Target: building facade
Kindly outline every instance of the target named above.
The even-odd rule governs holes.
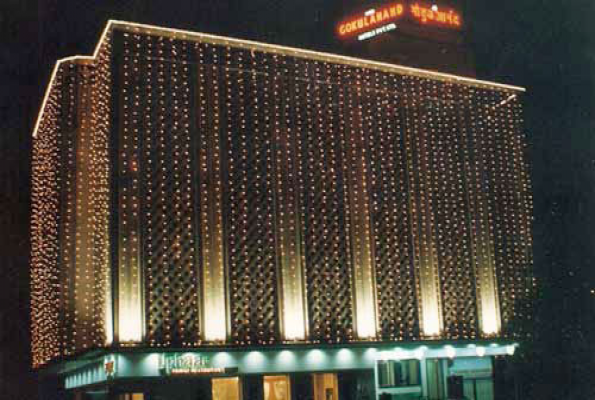
[[[165,399],[260,400],[416,398],[493,398],[493,358],[509,356],[529,332],[531,290],[531,193],[525,160],[520,88],[354,58],[111,20],[104,31],[93,56],[65,58],[56,65],[34,132],[32,203],[32,357],[51,391],[72,399]]]

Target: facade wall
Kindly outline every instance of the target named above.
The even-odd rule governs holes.
[[[59,64],[55,69],[33,143],[32,182],[32,216],[31,229],[32,239],[31,270],[32,342],[33,364],[38,366],[54,359],[111,343],[113,334],[112,311],[109,222],[112,211],[109,205],[110,187],[108,147],[110,94],[110,44],[107,36],[95,63],[82,59],[73,59]]]
[[[516,338],[524,333],[514,322],[529,318],[526,300],[532,288],[530,228],[531,198],[524,156],[520,93],[512,89],[334,57],[200,35],[176,35],[166,30],[138,29],[124,23],[113,28],[93,65],[75,68],[80,83],[59,86],[66,76],[59,70],[37,132],[34,164],[33,291],[36,364],[89,348],[111,344],[180,347],[208,345],[270,345],[291,342],[330,343],[377,340],[392,341]],[[60,129],[71,105],[77,129]],[[44,274],[49,274],[60,295],[54,300]],[[62,101],[71,88],[78,88],[74,100]],[[55,236],[42,235],[42,229],[54,229]]]

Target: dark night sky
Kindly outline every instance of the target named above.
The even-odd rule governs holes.
[[[534,239],[535,271],[540,286],[536,306],[536,334],[518,368],[524,375],[524,390],[530,390],[534,399],[595,399],[595,345],[595,229],[595,22],[595,2],[588,0],[549,1],[545,0],[469,0],[467,14],[469,38],[476,55],[478,77],[527,87],[524,99],[535,207]],[[35,376],[29,372],[28,316],[29,196],[31,132],[52,67],[58,58],[78,54],[90,54],[107,20],[113,18],[206,32],[316,49],[334,50],[327,42],[331,15],[346,2],[337,0],[292,1],[272,0],[117,1],[113,0],[2,0],[0,7],[0,83],[0,292],[0,399],[34,399],[36,394]]]

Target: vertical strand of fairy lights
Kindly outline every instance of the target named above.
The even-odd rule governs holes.
[[[76,153],[75,157],[75,176],[74,180],[75,188],[75,238],[74,263],[76,271],[74,284],[75,296],[74,312],[75,316],[75,347],[78,351],[87,348],[91,345],[91,336],[93,332],[91,327],[93,316],[92,308],[93,292],[93,278],[91,257],[92,249],[92,200],[90,172],[93,167],[90,151],[91,131],[93,125],[92,116],[92,101],[91,82],[93,71],[90,66],[82,65],[78,68],[79,81],[78,86],[78,105],[77,126],[75,142]]]
[[[236,140],[231,131],[227,133],[225,147],[227,151],[227,180],[228,196],[226,206],[234,204],[238,207],[247,207],[247,202],[245,196],[245,191],[238,190],[238,182],[241,178],[243,156],[238,153],[236,141],[245,141],[247,137],[247,113],[245,104],[248,90],[248,74],[246,70],[247,52],[240,51],[237,55],[237,67],[239,71],[237,76],[235,100],[233,110],[234,118],[237,128]],[[237,344],[240,340],[232,329],[236,326],[250,323],[242,318],[241,300],[245,294],[241,291],[241,275],[236,266],[236,261],[241,255],[240,242],[241,238],[235,232],[241,230],[237,215],[237,208],[230,207],[227,226],[229,230],[227,237],[229,250],[228,254],[229,270],[229,285],[230,315],[233,339]]]
[[[308,222],[309,218],[307,204],[309,204],[313,195],[309,190],[309,183],[312,176],[306,165],[311,159],[311,150],[305,151],[308,140],[307,105],[306,86],[301,78],[306,74],[305,62],[299,59],[291,58],[291,66],[287,70],[294,76],[289,80],[292,84],[291,98],[294,102],[292,106],[287,103],[291,110],[294,129],[296,156],[296,176],[297,182],[296,189],[298,222],[299,222],[301,254],[301,264],[303,268],[303,277],[304,281],[303,294],[306,322],[305,330],[308,335],[308,339],[312,341],[313,337],[312,332],[318,337],[319,303],[309,288],[309,284],[312,272],[311,263],[307,263],[308,245],[311,230],[308,230]]]
[[[328,82],[333,72],[330,64],[325,62],[315,62],[313,87],[315,86],[314,102],[316,122],[313,133],[317,135],[319,150],[317,160],[323,186],[321,198],[325,215],[323,219],[322,241],[331,247],[324,250],[325,263],[328,271],[324,279],[324,290],[327,294],[326,311],[324,317],[326,326],[325,341],[340,341],[353,339],[354,327],[353,312],[354,300],[352,262],[349,236],[341,237],[340,232],[351,233],[351,223],[349,219],[348,177],[343,168],[346,158],[347,145],[345,132],[346,128],[341,110],[334,106],[335,97],[344,94],[339,89],[339,93]]]
[[[387,175],[384,168],[378,168],[381,158],[387,165],[387,170],[391,169],[393,155],[387,152],[385,141],[391,141],[393,132],[389,127],[393,119],[385,117],[390,113],[387,99],[388,95],[387,84],[387,74],[375,73],[372,85],[373,95],[370,99],[370,107],[377,108],[378,118],[368,118],[365,131],[369,148],[370,166],[370,187],[371,219],[374,232],[373,240],[374,248],[374,260],[376,272],[376,278],[375,282],[377,294],[378,328],[380,338],[394,340],[398,322],[396,317],[390,315],[392,311],[398,313],[397,305],[393,296],[387,296],[385,290],[387,286],[394,290],[394,277],[399,272],[398,264],[392,259],[392,255],[385,252],[384,242],[394,240],[394,236],[386,234],[385,229],[392,221],[388,207],[384,207],[385,202],[381,200],[380,193],[386,193],[387,197],[392,197],[392,191],[386,187]],[[384,259],[390,259],[389,264],[395,264],[394,268],[386,268]],[[396,212],[398,207],[390,207]],[[393,247],[397,252],[399,247]]]
[[[175,269],[172,274],[171,290],[173,307],[171,325],[173,339],[176,343],[186,346],[192,345],[197,336],[195,324],[198,305],[196,298],[195,254],[194,237],[192,226],[192,172],[190,152],[191,147],[190,126],[190,91],[189,82],[190,78],[189,65],[186,59],[188,52],[187,42],[170,38],[167,49],[167,57],[172,60],[169,65],[169,74],[167,78],[169,82],[170,103],[174,110],[171,114],[170,129],[170,167],[173,171],[173,179],[170,189],[170,204],[173,208],[173,220],[176,222],[170,225],[171,249],[170,262]]]
[[[264,246],[260,250],[264,259],[261,276],[263,281],[259,293],[260,300],[256,310],[258,316],[262,315],[262,319],[259,323],[258,340],[260,344],[266,344],[274,342],[277,338],[278,324],[278,308],[275,304],[277,300],[278,290],[277,282],[279,278],[276,266],[276,252],[277,242],[275,232],[276,221],[275,214],[275,175],[273,146],[274,130],[274,121],[278,121],[280,117],[278,109],[273,108],[276,103],[274,81],[278,64],[278,57],[271,53],[262,52],[262,57],[258,65],[259,70],[262,71],[259,85],[262,89],[264,103],[262,105],[262,141],[258,152],[259,158],[257,162],[259,166],[257,179],[261,178],[262,192],[263,215],[262,224]]]
[[[398,172],[398,176],[391,179],[391,187],[400,198],[400,203],[396,208],[397,212],[393,218],[394,224],[392,228],[395,236],[399,232],[398,245],[401,250],[399,254],[398,263],[402,272],[396,276],[397,293],[404,293],[403,297],[399,294],[401,313],[401,320],[405,319],[400,330],[406,338],[418,338],[420,334],[420,297],[419,280],[414,269],[416,264],[414,246],[416,235],[416,230],[413,225],[417,212],[412,204],[415,200],[415,192],[409,180],[413,166],[413,158],[408,156],[412,151],[408,133],[406,128],[409,115],[409,103],[407,91],[407,87],[409,80],[402,76],[392,76],[389,80],[387,105],[395,122],[392,132],[393,140],[387,141],[388,151],[394,155],[394,163],[390,164],[389,171]]]
[[[61,217],[62,221],[60,234],[61,242],[60,243],[63,285],[61,306],[63,314],[63,331],[62,342],[65,355],[73,354],[76,350],[76,329],[77,317],[75,306],[78,300],[78,293],[76,289],[75,240],[75,233],[76,219],[74,205],[76,198],[74,182],[76,170],[74,133],[77,126],[76,115],[77,109],[76,105],[77,101],[76,81],[77,66],[69,62],[68,69],[68,75],[64,75],[64,90],[68,90],[68,95],[63,94],[68,100],[68,106],[62,110],[61,121],[63,131],[61,145],[61,150],[64,166],[60,172],[59,178],[62,183],[61,202]]]
[[[315,147],[311,114],[313,115],[310,85],[307,80],[310,67],[310,61],[298,59],[296,69],[295,93],[300,105],[296,123],[299,131],[298,140],[299,148],[303,149],[302,162],[299,167],[298,174],[300,179],[301,209],[301,225],[304,230],[304,248],[305,252],[308,296],[307,300],[309,305],[308,312],[310,323],[310,339],[316,342],[322,338],[323,332],[323,301],[320,291],[320,287],[316,278],[324,273],[323,260],[314,258],[316,254],[320,255],[319,249],[322,244],[318,237],[318,232],[320,223],[316,217],[315,211],[317,195],[320,191],[320,187],[315,180],[313,168],[315,160]]]
[[[123,60],[121,73],[122,81],[122,103],[121,107],[122,117],[120,136],[121,140],[119,163],[119,167],[121,178],[119,208],[120,253],[119,258],[119,311],[118,315],[119,341],[123,344],[130,344],[140,342],[143,334],[142,313],[141,273],[139,262],[138,211],[138,136],[135,127],[140,117],[138,110],[138,100],[133,96],[139,92],[138,81],[133,83],[134,70],[138,67],[138,57],[133,55],[132,47],[138,40],[138,35],[124,33],[123,48]],[[131,44],[130,36],[134,37]]]
[[[93,329],[92,347],[98,347],[111,344],[113,340],[113,323],[111,293],[112,288],[110,272],[109,221],[110,216],[109,201],[109,165],[108,146],[111,112],[110,107],[111,63],[111,35],[107,35],[98,53],[92,85],[93,100],[92,109],[92,131],[90,148],[91,168],[90,174],[93,218],[92,225],[92,260],[94,280],[93,289]]]
[[[496,226],[496,237],[498,248],[497,267],[502,319],[505,324],[504,335],[517,338],[527,333],[524,329],[532,316],[527,310],[526,300],[530,298],[532,281],[527,273],[531,267],[530,221],[531,211],[527,204],[530,200],[526,175],[526,167],[524,163],[521,140],[522,135],[515,110],[518,96],[505,92],[495,100],[491,110],[499,127],[497,141],[499,158],[496,162],[497,190],[495,205],[499,210],[497,216],[501,221]],[[514,332],[510,326],[515,326]]]
[[[473,273],[472,260],[468,257],[471,253],[469,226],[467,222],[470,210],[467,200],[465,184],[467,141],[461,133],[461,128],[457,113],[456,106],[460,106],[460,92],[454,84],[444,82],[444,94],[440,120],[443,121],[444,129],[438,140],[446,156],[441,167],[447,171],[447,178],[448,184],[445,188],[447,206],[445,218],[442,222],[445,228],[441,236],[441,241],[445,247],[441,254],[448,253],[443,259],[443,296],[448,298],[449,305],[444,304],[444,316],[449,315],[449,321],[448,336],[457,339],[471,339],[476,337],[476,311],[477,307],[474,288],[475,284]]]
[[[444,114],[445,104],[444,93],[445,89],[444,84],[433,80],[428,82],[429,90],[428,97],[424,98],[427,115],[427,126],[429,147],[431,148],[429,155],[431,166],[429,170],[431,193],[433,197],[432,206],[432,225],[435,232],[434,239],[438,251],[436,255],[439,270],[442,311],[444,322],[444,335],[451,338],[459,338],[458,317],[455,313],[457,300],[452,298],[452,291],[445,288],[454,281],[454,285],[462,284],[457,279],[453,266],[453,260],[456,256],[456,249],[462,247],[460,243],[453,243],[453,240],[460,240],[465,238],[451,231],[454,227],[450,219],[452,210],[457,208],[457,203],[452,207],[452,192],[456,193],[457,189],[453,190],[452,171],[455,163],[448,150],[456,145],[449,136],[448,128]]]
[[[515,223],[516,213],[514,209],[514,200],[515,192],[518,188],[514,186],[514,160],[512,144],[506,134],[508,132],[498,132],[498,143],[501,147],[500,151],[504,151],[500,156],[499,164],[494,166],[494,173],[496,181],[494,205],[497,209],[496,230],[496,240],[499,245],[500,257],[498,257],[498,269],[500,273],[502,302],[502,318],[507,324],[514,320],[514,311],[517,297],[514,279],[515,271],[518,267],[515,252],[516,243],[515,236]],[[497,103],[486,106],[487,111],[497,112],[501,106]],[[490,105],[494,110],[489,110]]]
[[[489,210],[490,190],[494,183],[490,176],[490,165],[488,158],[494,150],[490,145],[490,117],[486,111],[489,101],[484,89],[478,88],[471,88],[467,100],[467,107],[471,110],[470,133],[470,147],[473,154],[471,161],[471,173],[472,179],[468,187],[473,200],[472,223],[472,229],[474,240],[472,252],[474,257],[474,266],[476,278],[476,289],[478,304],[479,325],[483,336],[492,336],[499,331],[499,313],[496,308],[497,304],[494,279],[495,279],[493,231],[492,223],[493,219]],[[492,193],[493,197],[499,194]]]
[[[402,157],[402,134],[400,114],[401,102],[398,81],[399,77],[384,73],[378,73],[373,86],[375,91],[374,102],[371,107],[377,110],[378,114],[375,118],[369,118],[367,131],[371,169],[371,181],[370,198],[372,210],[372,221],[374,228],[374,255],[375,259],[379,329],[382,339],[402,340],[412,334],[412,329],[409,325],[413,320],[413,316],[409,314],[407,304],[414,297],[408,247],[409,235],[407,200],[408,194],[404,161]]]
[[[500,197],[501,193],[496,193],[499,179],[497,167],[497,163],[502,164],[502,159],[506,155],[498,148],[497,141],[501,133],[497,124],[496,116],[493,110],[498,98],[495,91],[482,90],[482,105],[485,114],[481,122],[484,126],[483,139],[482,163],[483,173],[488,177],[483,179],[482,186],[485,192],[489,193],[489,199],[485,205],[485,221],[486,227],[485,232],[486,236],[482,245],[483,255],[483,262],[480,269],[481,289],[480,301],[481,307],[481,329],[484,336],[495,336],[500,330],[500,312],[498,304],[495,259],[495,252],[494,233],[496,223],[495,218],[497,211],[494,200]]]
[[[473,279],[472,283],[474,287],[477,317],[473,326],[476,331],[480,326],[482,309],[480,305],[481,282],[479,275],[480,256],[478,251],[481,240],[479,225],[479,213],[478,204],[481,200],[482,194],[477,182],[477,163],[476,159],[477,155],[476,126],[476,117],[474,112],[476,104],[475,100],[475,93],[476,89],[472,87],[458,87],[459,106],[457,112],[457,117],[463,151],[464,163],[464,173],[465,191],[467,203],[467,210],[466,220],[468,228],[470,245],[468,259],[471,264],[471,271],[473,275]]]
[[[203,317],[204,330],[203,339],[210,342],[221,342],[227,339],[227,325],[225,291],[225,268],[223,250],[223,221],[222,212],[223,202],[222,169],[221,158],[222,152],[220,140],[220,113],[218,77],[217,68],[208,64],[205,58],[212,54],[206,54],[214,51],[209,44],[200,44],[197,49],[198,67],[198,85],[199,129],[204,139],[200,141],[199,149],[201,220],[202,259]],[[233,167],[231,161],[229,174],[231,175]],[[226,97],[225,101],[229,103],[230,99]]]
[[[172,104],[168,103],[170,91],[168,74],[170,66],[166,59],[166,42],[170,39],[159,35],[156,45],[156,52],[157,60],[156,64],[157,82],[155,107],[157,116],[155,141],[157,158],[157,166],[156,175],[158,184],[156,192],[157,212],[164,217],[170,214],[171,206],[168,187],[172,172],[169,157],[171,142],[169,120],[167,114],[172,112]],[[161,345],[166,346],[171,345],[172,335],[172,321],[173,307],[176,300],[172,291],[173,282],[171,282],[172,269],[176,267],[171,261],[172,242],[174,238],[170,234],[170,221],[166,218],[160,218],[156,227],[161,239],[158,243],[163,256],[158,261],[156,270],[163,303],[161,317],[160,337]]]
[[[345,258],[342,265],[336,254],[341,251],[341,242],[335,243],[332,261],[335,265],[335,273],[339,273],[341,266],[348,272],[349,280],[348,305],[353,319],[350,324],[356,336],[358,328],[356,293],[358,284],[355,263],[353,253],[360,249],[353,250],[352,243],[359,239],[352,230],[351,207],[350,195],[352,190],[348,165],[352,160],[349,159],[349,149],[348,145],[350,138],[349,129],[354,126],[356,117],[350,114],[346,121],[343,108],[335,110],[333,97],[336,93],[329,81],[333,77],[328,63],[324,63],[325,68],[324,75],[320,74],[316,76],[316,83],[324,83],[320,89],[326,89],[324,106],[328,106],[328,110],[321,110],[322,124],[328,121],[328,130],[333,133],[332,142],[325,144],[330,147],[333,158],[340,162],[341,171],[335,171],[335,167],[331,167],[331,172],[328,176],[335,204],[342,205],[343,211],[342,219],[334,222],[344,222],[345,238]],[[350,86],[356,86],[361,77],[357,68],[349,70],[353,75],[342,73],[346,70],[338,69],[338,78]],[[356,95],[353,90],[343,90],[343,85],[338,85],[338,96],[344,100],[341,105],[346,105],[350,111],[354,108],[353,99]],[[337,137],[339,138],[339,148],[335,145]],[[346,75],[350,77],[344,81],[341,79]],[[325,118],[326,114],[331,116],[330,121]],[[334,207],[335,212],[339,212],[339,207]],[[340,229],[340,225],[330,228]],[[346,301],[340,298],[341,295],[334,295],[341,300]],[[337,278],[333,283],[339,285]],[[318,132],[325,132],[324,128]],[[338,196],[342,194],[342,198]]]
[[[32,359],[33,364],[36,368],[61,355],[61,349],[64,339],[60,321],[63,307],[63,294],[66,282],[60,279],[60,268],[58,264],[61,217],[60,212],[60,193],[62,189],[60,176],[61,162],[60,150],[63,145],[60,133],[60,119],[63,96],[63,67],[57,73],[44,108],[37,135],[33,140],[31,205],[32,209],[31,224],[31,325]]]
[[[156,270],[159,266],[157,255],[162,253],[154,244],[152,239],[158,232],[154,222],[156,203],[155,199],[156,187],[155,177],[157,172],[156,157],[156,131],[157,119],[155,111],[155,85],[156,77],[155,42],[154,38],[146,38],[144,49],[144,68],[143,72],[145,83],[145,92],[143,113],[143,128],[145,132],[143,139],[143,153],[141,159],[143,163],[143,196],[142,200],[143,208],[143,228],[144,237],[143,241],[145,289],[149,307],[147,315],[147,340],[149,345],[154,346],[159,344],[158,334],[160,330],[160,325],[156,315],[160,298],[161,292],[157,286],[157,275]]]
[[[370,97],[370,73],[364,69],[357,69],[349,90],[347,108],[340,112],[349,114],[349,126],[341,124],[344,142],[343,169],[345,178],[347,182],[345,193],[346,212],[349,217],[351,228],[350,234],[351,238],[354,283],[354,291],[355,325],[357,337],[361,339],[368,339],[375,338],[377,333],[377,316],[374,279],[374,267],[372,258],[370,216],[368,201],[368,171],[364,125],[369,125],[372,118],[369,114],[368,102]]]
[[[196,159],[192,153],[195,149],[192,136],[197,134],[191,127],[190,115],[194,115],[191,111],[191,106],[196,107],[195,103],[190,100],[193,95],[191,88],[195,86],[190,83],[193,76],[190,69],[195,67],[190,61],[195,61],[184,58],[182,62],[182,75],[181,79],[182,95],[182,144],[179,153],[182,159],[181,166],[183,177],[183,186],[180,195],[180,201],[183,206],[182,230],[184,238],[184,262],[184,284],[178,289],[185,299],[183,314],[184,324],[180,325],[180,330],[184,339],[183,345],[187,346],[198,345],[200,340],[200,328],[199,324],[200,310],[200,293],[198,285],[200,281],[199,271],[195,268],[200,262],[200,254],[196,245],[198,232],[193,223],[194,204],[198,201],[195,188],[194,175],[195,166],[192,161]],[[194,48],[189,42],[183,41],[180,52],[186,57],[190,57]]]
[[[408,198],[409,219],[410,223],[411,246],[412,260],[414,268],[413,281],[414,281],[417,313],[419,316],[419,324],[422,329],[424,312],[422,305],[421,280],[420,276],[422,256],[420,248],[419,221],[420,216],[419,207],[419,198],[415,175],[419,163],[416,157],[415,147],[416,143],[415,140],[416,133],[414,123],[414,119],[418,117],[414,107],[417,103],[412,90],[412,82],[414,78],[408,75],[400,76],[403,106],[403,128],[402,133],[404,137],[405,152],[405,162],[407,174]]]
[[[415,77],[408,77],[405,84],[408,92],[408,106],[409,110],[407,121],[409,148],[408,157],[413,158],[408,173],[410,177],[410,189],[413,189],[412,210],[413,238],[417,277],[419,287],[421,324],[424,337],[437,337],[442,331],[442,314],[440,310],[440,296],[438,280],[436,252],[433,235],[434,227],[434,219],[432,214],[431,171],[429,156],[428,132],[426,125],[428,117],[425,102],[428,96],[426,79]]]
[[[445,306],[442,289],[445,279],[449,278],[451,273],[445,260],[449,255],[450,249],[445,241],[447,237],[445,223],[448,206],[448,175],[446,161],[447,154],[442,144],[445,135],[441,113],[442,84],[434,80],[427,80],[421,85],[425,90],[422,96],[424,127],[426,133],[424,137],[427,144],[425,158],[427,185],[428,205],[430,205],[428,212],[429,217],[428,238],[431,247],[435,246],[436,251],[429,250],[440,281],[436,288],[439,292],[441,304]],[[440,314],[444,321],[444,309]],[[443,333],[448,334],[448,326]]]
[[[291,102],[293,98],[290,87],[286,82],[285,77],[289,76],[286,57],[274,55],[273,59],[277,68],[274,72],[272,100],[275,112],[273,120],[274,131],[276,176],[275,175],[276,191],[276,211],[278,247],[278,258],[280,263],[282,291],[280,295],[282,307],[281,317],[283,322],[283,339],[289,341],[306,340],[306,322],[304,298],[302,257],[301,253],[299,224],[297,220],[298,216],[296,212],[297,203],[296,160],[297,155],[294,149],[295,135],[291,117]]]
[[[482,288],[481,269],[483,257],[482,244],[484,240],[483,235],[483,216],[482,212],[483,194],[480,178],[480,155],[481,151],[480,144],[477,137],[482,134],[479,132],[478,121],[481,117],[478,118],[478,107],[481,103],[477,100],[478,94],[478,89],[474,88],[469,88],[467,94],[466,103],[466,107],[469,111],[470,119],[467,123],[469,127],[469,148],[472,154],[470,161],[470,172],[468,188],[472,206],[471,213],[471,229],[473,237],[473,242],[472,249],[474,269],[476,278],[476,296],[478,300],[481,299]],[[483,307],[478,303],[479,326],[481,330],[481,323],[483,312]]]
[[[506,115],[507,129],[506,136],[512,138],[514,152],[516,181],[517,207],[520,235],[518,256],[519,264],[517,282],[519,286],[519,296],[523,299],[520,303],[516,318],[527,323],[520,330],[519,335],[531,336],[530,328],[532,317],[532,306],[531,302],[534,297],[536,288],[536,282],[532,272],[533,264],[532,239],[532,226],[533,200],[529,173],[528,156],[526,150],[526,139],[524,130],[521,103],[518,95],[510,95],[507,100]]]

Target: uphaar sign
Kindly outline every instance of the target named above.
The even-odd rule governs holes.
[[[210,357],[204,355],[193,353],[177,354],[179,353],[166,353],[161,355],[158,367],[162,374],[169,375],[192,375],[215,374],[225,374],[237,372],[237,367],[212,367]]]
[[[360,40],[366,39],[391,30],[396,28],[394,22],[408,15],[414,20],[422,24],[427,24],[449,28],[457,29],[461,27],[461,18],[459,14],[451,9],[439,9],[435,6],[430,7],[414,3],[407,6],[402,3],[392,3],[378,8],[368,10],[362,15],[350,17],[342,21],[337,28],[338,35],[342,38],[348,38],[357,35]]]

